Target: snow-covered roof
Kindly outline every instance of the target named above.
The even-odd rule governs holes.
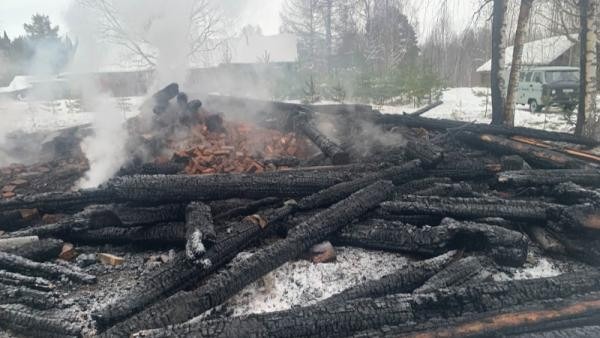
[[[561,35],[525,43],[523,49],[523,64],[530,65],[546,65],[551,63],[562,55],[575,45],[574,40],[578,40],[577,34],[572,34],[569,36]],[[506,48],[505,60],[507,68],[512,64],[513,50],[513,46]],[[477,69],[477,72],[491,72],[491,59]]]

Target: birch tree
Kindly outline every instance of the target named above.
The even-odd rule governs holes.
[[[507,0],[493,0],[492,28],[492,45],[491,82],[492,110],[492,124],[503,124],[504,116],[505,90],[504,67],[505,69],[506,24]]]
[[[596,0],[580,0],[580,14],[581,24],[580,39],[581,43],[580,56],[580,87],[579,106],[576,130],[576,135],[593,137],[598,130],[598,125],[596,107],[597,83],[597,44],[596,25],[595,18],[597,6]]]
[[[503,120],[504,124],[508,126],[514,126],[516,100],[516,96],[519,82],[519,77],[522,64],[522,57],[527,27],[529,21],[533,0],[521,0],[518,21],[515,34],[511,67],[508,86],[506,102]]]

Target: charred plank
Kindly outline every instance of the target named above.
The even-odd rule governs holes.
[[[185,237],[186,229],[184,223],[164,223],[151,226],[131,227],[126,228],[122,227],[109,227],[93,230],[87,230],[87,229],[69,232],[62,237],[72,242],[80,244],[106,244],[121,245],[134,244],[142,246],[162,247],[175,246],[182,246],[185,242]]]
[[[471,256],[459,260],[452,263],[426,281],[421,287],[417,288],[414,292],[419,293],[428,293],[436,290],[453,286],[462,286],[474,279],[480,281],[491,278],[491,273],[487,271],[484,264],[482,264],[482,258],[480,257]]]
[[[35,261],[39,262],[43,262],[51,260],[58,258],[63,246],[63,241],[56,239],[44,239],[31,243],[26,244],[17,248],[4,251],[11,254],[16,255]]]
[[[0,283],[0,304],[20,304],[30,306],[37,309],[48,309],[56,307],[58,305],[59,301],[55,294],[34,289],[24,286],[17,286]]]
[[[9,329],[13,329],[16,331],[28,333],[44,333],[40,337],[57,336],[71,336],[80,337],[83,329],[82,326],[69,320],[62,318],[53,318],[41,313],[37,313],[31,310],[27,311],[22,308],[12,305],[2,305],[0,308],[0,326]]]

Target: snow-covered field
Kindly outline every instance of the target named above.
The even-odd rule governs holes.
[[[440,118],[471,122],[487,123],[491,122],[491,99],[489,96],[490,88],[452,88],[444,91],[442,99],[444,103],[440,106],[431,110],[423,116],[433,118]],[[570,132],[574,129],[574,126],[567,123],[564,114],[551,110],[547,113],[530,113],[528,107],[519,105],[515,114],[515,125],[520,126],[553,131]],[[411,106],[396,107],[398,106],[382,106],[378,109],[383,113],[392,114],[397,114],[405,112],[409,113],[418,109]]]

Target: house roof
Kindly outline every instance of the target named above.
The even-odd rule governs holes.
[[[545,65],[550,64],[566,52],[576,44],[572,40],[578,40],[577,34],[572,34],[569,36],[561,35],[533,41],[524,44],[522,62],[527,65]],[[513,46],[506,48],[505,59],[506,63],[505,67],[509,67],[512,63],[513,51]],[[477,69],[477,72],[491,72],[491,60],[489,60]]]

